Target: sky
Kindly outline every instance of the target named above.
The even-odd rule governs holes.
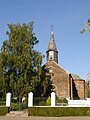
[[[58,50],[59,62],[58,64],[67,71],[73,74],[77,74],[78,75],[83,79],[87,79],[90,73],[90,32],[86,31],[84,34],[80,34],[80,31],[83,29],[87,22],[90,17],[90,0],[0,0],[0,49],[4,40],[8,39],[8,36],[6,36],[6,32],[8,28],[7,24],[27,23],[27,24],[32,21],[34,21],[34,32],[39,41],[39,44],[34,48],[39,51],[44,55],[46,55],[46,53],[48,46],[50,38],[51,32],[51,25],[53,24],[54,26],[53,31],[54,29],[54,34],[56,45]],[[43,64],[46,63],[46,56],[43,60]]]

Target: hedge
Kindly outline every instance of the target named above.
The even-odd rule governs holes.
[[[54,117],[69,116],[90,116],[90,107],[29,107],[28,110],[28,116],[50,116]]]
[[[7,114],[8,112],[8,107],[0,107],[0,116],[3,116]]]

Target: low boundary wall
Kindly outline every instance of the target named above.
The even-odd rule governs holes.
[[[85,100],[68,100],[68,106],[71,107],[90,107],[90,98],[86,98]]]

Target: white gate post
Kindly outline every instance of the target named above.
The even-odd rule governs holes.
[[[11,93],[7,93],[6,96],[6,106],[9,107],[10,107],[11,99]]]
[[[28,107],[32,107],[33,105],[33,93],[31,91],[28,95]]]
[[[51,107],[55,107],[55,93],[53,91],[51,94]]]

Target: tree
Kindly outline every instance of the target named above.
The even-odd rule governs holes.
[[[87,89],[87,97],[89,97],[90,99],[90,74],[88,74],[87,83],[86,81]],[[80,33],[83,34],[87,29],[90,33],[90,19],[88,19],[88,21],[84,28]]]
[[[39,43],[39,42],[36,37],[34,33],[33,32],[33,22],[28,23],[30,24],[24,24],[26,23],[20,24],[8,24],[9,29],[10,30],[5,33],[8,35],[8,39],[7,40],[3,42],[3,44],[1,48],[0,57],[1,60],[0,63],[2,66],[3,81],[5,89],[5,93],[10,92],[14,95],[12,96],[18,96],[27,95],[30,91],[35,92],[35,88],[40,82],[40,77],[42,70],[41,66],[43,57],[41,53],[35,50],[35,45]]]
[[[87,81],[87,98],[90,98],[90,81]]]
[[[88,28],[89,33],[90,31],[90,20],[88,18],[88,21],[84,28],[80,33],[83,34]]]
[[[1,61],[0,62],[0,97],[4,96],[4,91],[5,93],[4,89],[5,91],[4,87],[5,88],[4,84],[3,71],[3,67]]]
[[[40,85],[41,83],[40,87],[41,85],[41,91],[42,89],[41,94],[42,96],[49,97],[51,94],[52,91],[53,93],[54,87],[52,83],[51,77],[52,75],[50,74],[53,74],[49,72],[51,71],[45,67],[47,66],[45,64],[42,68],[41,80]]]
[[[75,74],[72,74],[73,78],[76,79],[81,79],[79,75]]]
[[[90,98],[90,73],[88,71],[87,78],[86,84],[87,86],[87,97]]]

